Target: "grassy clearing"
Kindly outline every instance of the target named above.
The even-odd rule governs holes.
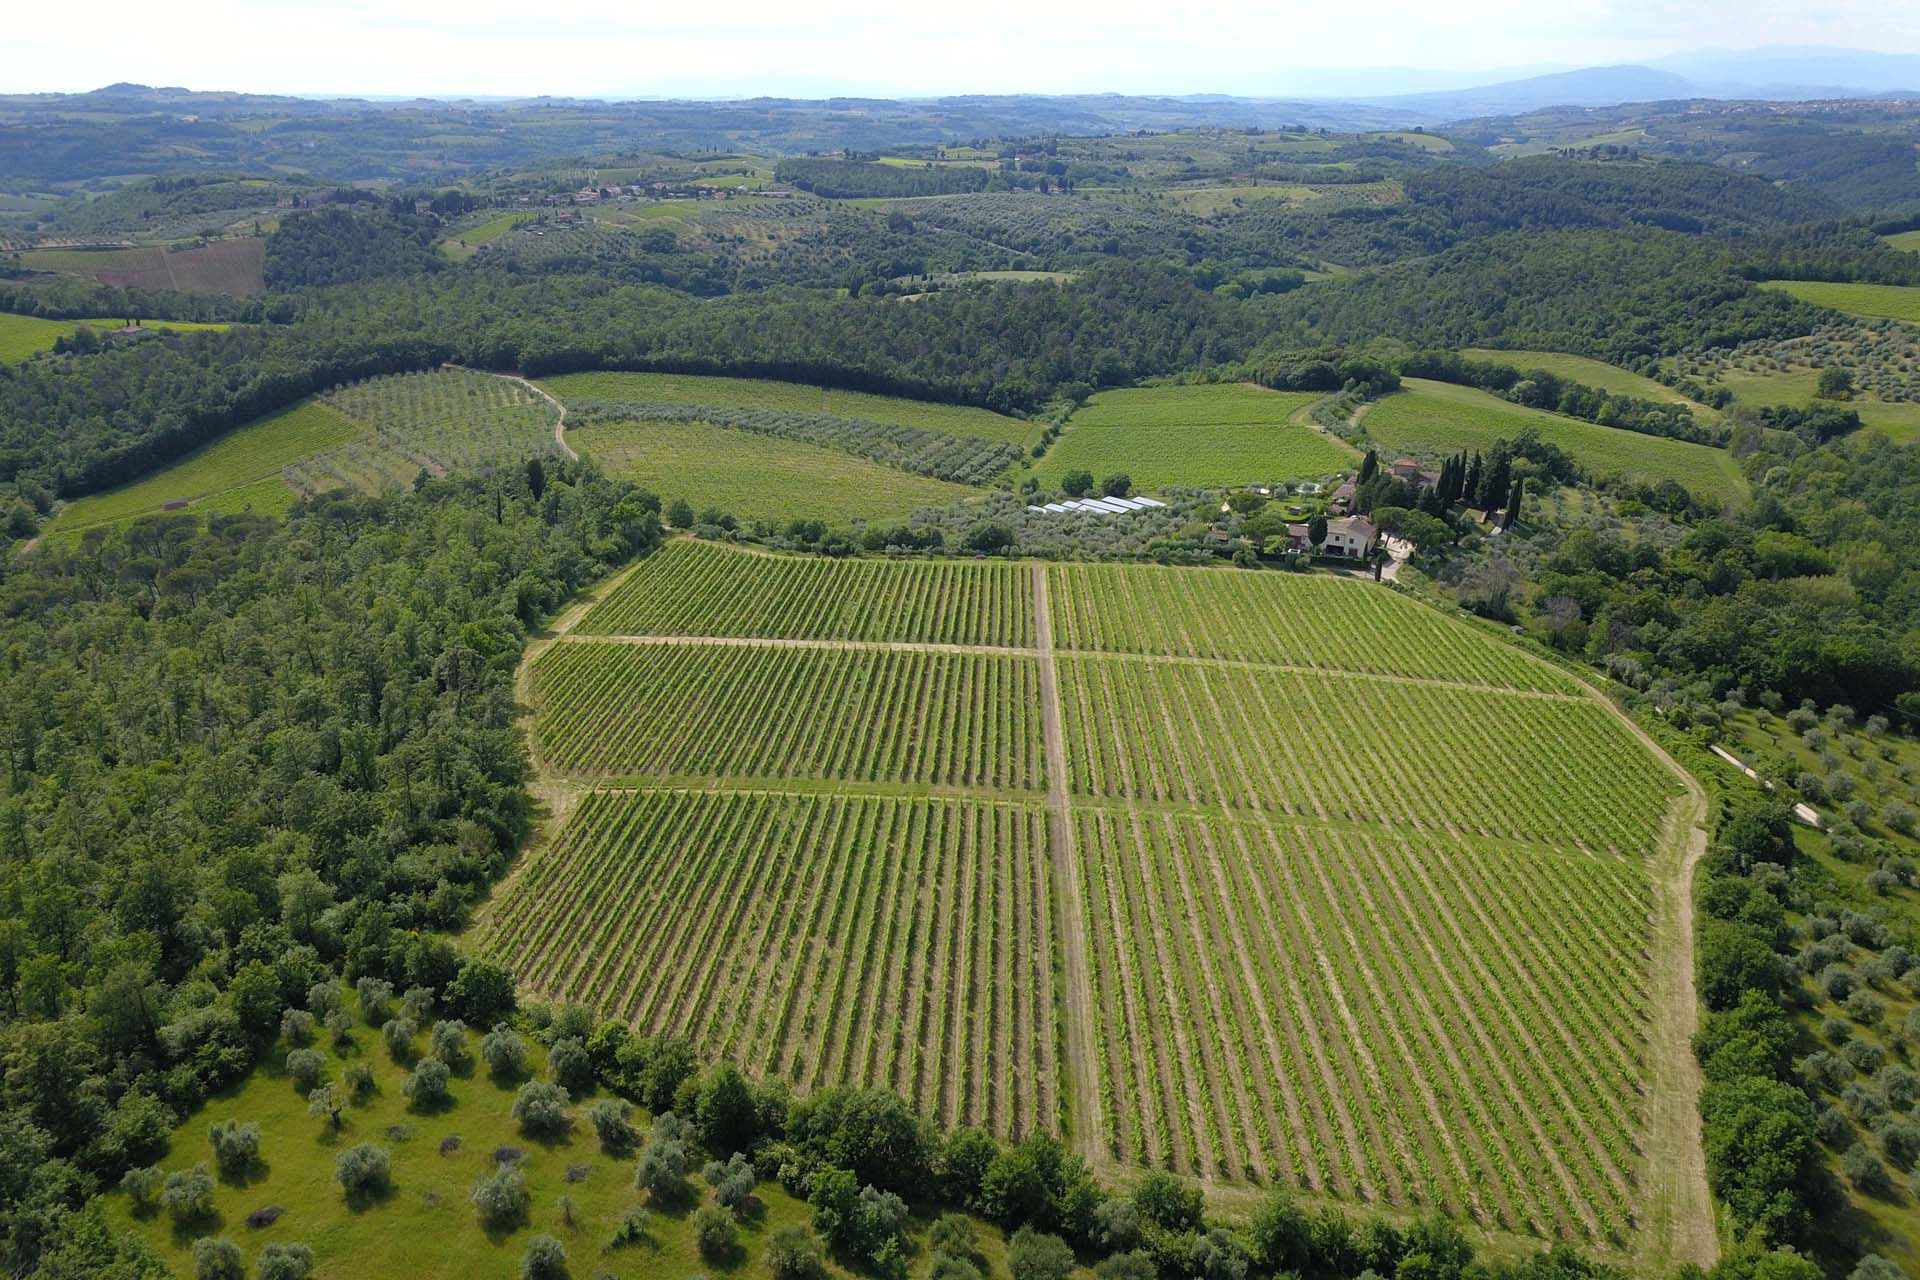
[[[1139,489],[1173,486],[1211,487],[1323,475],[1349,466],[1358,456],[1341,442],[1305,427],[1287,425],[1288,417],[1317,398],[1312,393],[1280,393],[1244,383],[1128,389],[1100,393],[1074,414],[1065,430],[1035,470],[1043,483],[1056,485],[1067,471],[1085,469],[1098,478],[1118,471],[1128,474]]]
[[[1819,371],[1812,368],[1759,371],[1729,366],[1713,380],[1730,391],[1738,403],[1753,406],[1780,405],[1807,407],[1815,402]],[[1837,403],[1836,407],[1854,410],[1867,427],[1883,432],[1896,441],[1905,442],[1920,438],[1920,403],[1884,401],[1866,396],[1857,396],[1853,400]]]
[[[1696,403],[1660,382],[1592,358],[1562,353],[1535,351],[1470,348],[1461,350],[1461,355],[1469,359],[1501,363],[1525,372],[1537,369],[1613,394],[1659,403],[1687,405],[1701,418],[1716,417],[1714,411]]]
[[[238,429],[198,449],[176,463],[122,488],[74,500],[62,508],[47,528],[48,535],[60,535],[160,512],[166,502],[185,499],[195,511],[232,512],[251,504],[254,510],[278,514],[292,504],[294,493],[281,478],[284,469],[364,435],[367,428],[323,404],[308,401]]]
[[[470,227],[451,232],[440,240],[438,247],[442,254],[455,261],[464,261],[485,245],[493,242],[517,226],[539,215],[523,211],[506,213]]]
[[[1897,250],[1912,252],[1920,252],[1920,230],[1911,230],[1882,237],[1888,245]]]
[[[177,1130],[162,1168],[171,1171],[212,1159],[206,1129],[228,1117],[260,1124],[262,1168],[244,1180],[217,1183],[214,1219],[182,1232],[163,1215],[135,1216],[125,1195],[115,1192],[104,1199],[111,1224],[145,1239],[179,1277],[193,1275],[192,1239],[201,1234],[227,1235],[246,1253],[249,1276],[259,1252],[270,1243],[304,1242],[314,1251],[318,1280],[403,1276],[449,1280],[517,1274],[520,1258],[534,1234],[552,1234],[564,1242],[573,1276],[613,1273],[653,1280],[675,1280],[712,1270],[694,1247],[691,1210],[710,1194],[702,1182],[690,1207],[652,1211],[651,1242],[614,1251],[605,1245],[628,1211],[647,1204],[646,1194],[633,1187],[634,1161],[604,1155],[581,1113],[570,1138],[546,1143],[521,1137],[510,1113],[517,1081],[497,1082],[483,1068],[452,1080],[453,1106],[427,1115],[411,1110],[400,1090],[409,1070],[390,1060],[376,1032],[360,1027],[352,1050],[343,1055],[326,1048],[327,1074],[336,1080],[347,1061],[365,1062],[374,1072],[378,1092],[365,1105],[349,1107],[343,1133],[330,1136],[277,1064],[256,1069],[237,1090],[210,1103]],[[519,1147],[531,1197],[528,1222],[508,1231],[485,1230],[468,1198],[475,1181],[494,1170],[496,1148]],[[335,1155],[358,1142],[377,1142],[392,1153],[392,1194],[364,1208],[349,1208],[334,1177]],[[721,1269],[732,1276],[765,1277],[762,1250],[776,1229],[807,1220],[808,1210],[772,1182],[756,1188],[765,1216],[742,1222],[743,1255]],[[249,1228],[246,1216],[271,1205],[287,1211],[269,1227]],[[563,1194],[576,1206],[570,1226],[558,1205]],[[541,1070],[545,1054],[535,1044],[532,1064]],[[458,1147],[441,1154],[442,1143],[458,1138]]]
[[[837,524],[853,519],[881,520],[902,519],[918,508],[948,506],[977,495],[979,490],[896,470],[837,450],[695,422],[642,421],[592,424],[567,431],[568,440],[577,450],[668,499],[685,498],[698,511],[714,506],[743,520],[817,519]]]
[[[1729,506],[1745,499],[1749,490],[1733,456],[1719,449],[1606,427],[1518,406],[1479,390],[1422,379],[1405,379],[1405,390],[1377,402],[1363,419],[1367,433],[1388,451],[1433,456],[1462,450],[1484,450],[1496,440],[1532,427],[1599,476],[1626,475],[1656,483],[1670,478],[1705,499]]]
[[[1766,281],[1761,287],[1784,291],[1809,303],[1857,316],[1887,318],[1913,323],[1920,322],[1920,287],[1844,282],[1796,281]]]
[[[1200,217],[1208,217],[1250,204],[1276,201],[1292,204],[1301,204],[1314,198],[1319,193],[1311,186],[1292,184],[1247,185],[1170,188],[1166,194],[1181,207]]]
[[[697,404],[753,409],[786,410],[921,428],[1024,445],[1038,434],[1029,423],[980,408],[818,387],[775,380],[653,373],[605,372],[572,374],[543,380],[540,385],[560,399]]]
[[[126,318],[92,318],[73,320],[55,320],[0,312],[0,363],[18,362],[36,353],[51,350],[60,338],[71,336],[79,327],[86,326],[102,331],[118,330],[126,324]],[[226,329],[228,325],[220,323],[142,320],[142,326],[149,329],[183,332]]]

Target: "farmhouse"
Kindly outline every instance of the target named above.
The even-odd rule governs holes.
[[[1329,511],[1335,514],[1344,515],[1349,513],[1356,494],[1356,484],[1348,479],[1335,488],[1329,500]]]
[[[1377,527],[1364,516],[1349,516],[1328,521],[1326,540],[1322,548],[1323,553],[1354,558],[1364,558],[1372,552],[1378,535]]]
[[[1390,476],[1412,486],[1417,489],[1431,489],[1438,485],[1440,478],[1439,471],[1423,470],[1418,460],[1403,457],[1392,463],[1388,469]]]

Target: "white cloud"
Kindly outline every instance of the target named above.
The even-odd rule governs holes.
[[[82,21],[10,29],[0,90],[80,90],[119,80],[265,92],[403,94],[714,94],[850,91],[927,95],[958,92],[1262,92],[1283,88],[1291,75],[1334,68],[1399,66],[1475,70],[1542,64],[1581,65],[1649,58],[1702,46],[1811,43],[1920,51],[1920,5],[1880,0],[1607,0],[1562,5],[1531,0],[1345,0],[1341,3],[1131,0],[987,0],[946,8],[877,0],[738,0],[708,9],[679,0],[617,4],[599,0],[468,0],[397,4],[387,0],[218,0],[164,13],[136,0],[94,0]]]

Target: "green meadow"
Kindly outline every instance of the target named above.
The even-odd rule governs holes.
[[[567,439],[578,451],[668,500],[683,498],[699,511],[715,507],[742,520],[819,519],[833,524],[847,519],[900,520],[919,507],[944,507],[979,495],[979,490],[898,470],[838,450],[699,422],[648,421],[595,423],[567,430]]]
[[[1920,322],[1920,287],[1847,282],[1801,281],[1780,280],[1764,282],[1761,287],[1783,291],[1812,304],[1863,317],[1888,318],[1912,323]]]
[[[0,363],[16,363],[36,353],[51,350],[59,339],[71,336],[81,325],[104,331],[121,329],[126,323],[126,318],[93,318],[70,320],[47,319],[10,313],[0,313]],[[180,332],[227,328],[227,324],[148,320],[142,319],[142,326],[149,329],[161,329]]]
[[[1126,389],[1099,393],[1072,416],[1063,432],[1034,470],[1044,484],[1056,485],[1068,471],[1088,470],[1098,479],[1116,472],[1126,473],[1142,490],[1170,486],[1214,487],[1324,475],[1350,465],[1359,456],[1336,439],[1301,425],[1290,425],[1289,418],[1319,397],[1311,393],[1280,393],[1249,384],[1210,384]]]
[[[1474,360],[1500,363],[1524,372],[1539,370],[1618,396],[1625,396],[1656,403],[1686,405],[1703,417],[1713,417],[1713,411],[1688,399],[1677,391],[1655,380],[1590,357],[1545,351],[1468,348],[1461,351],[1461,356]]]
[[[1019,444],[1038,434],[1029,423],[981,408],[826,388],[776,380],[662,373],[596,372],[564,375],[543,380],[540,385],[561,400],[598,400],[709,405],[733,408],[779,410],[855,418]]]
[[[1422,379],[1404,379],[1406,389],[1374,404],[1363,419],[1366,432],[1388,452],[1433,457],[1462,450],[1482,450],[1529,427],[1566,451],[1591,472],[1601,476],[1630,475],[1653,483],[1671,478],[1702,498],[1729,506],[1746,498],[1747,486],[1734,458],[1724,450],[1602,426],[1515,405],[1480,390]]]

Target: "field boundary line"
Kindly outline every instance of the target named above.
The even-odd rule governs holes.
[[[1074,818],[1069,805],[1067,755],[1054,654],[1046,563],[1036,561],[1031,565],[1047,779],[1047,807],[1055,885],[1061,923],[1060,943],[1065,993],[1059,1012],[1065,1024],[1069,1082],[1068,1135],[1073,1150],[1096,1169],[1108,1165],[1107,1147],[1099,1134],[1099,1087],[1094,1075],[1093,996],[1084,947],[1088,932],[1075,847]]]

